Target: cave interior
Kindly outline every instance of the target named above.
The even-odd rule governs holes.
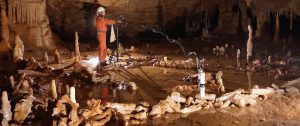
[[[0,40],[0,89],[1,93],[0,115],[1,125],[5,126],[32,125],[41,126],[47,125],[58,126],[142,125],[167,126],[198,125],[300,125],[300,4],[300,0],[149,0],[1,0]],[[112,25],[108,23],[100,25],[106,30],[100,29],[98,22],[103,19],[107,21],[113,21]],[[99,11],[100,7],[104,9],[106,15],[101,17],[103,10]]]

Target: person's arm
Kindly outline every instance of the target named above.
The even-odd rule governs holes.
[[[116,20],[113,20],[105,19],[105,23],[108,25],[111,25],[116,24]]]

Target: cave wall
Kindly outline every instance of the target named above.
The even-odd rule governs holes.
[[[170,34],[175,36],[186,37],[200,36],[203,29],[209,29],[210,32],[217,34],[246,36],[247,30],[247,25],[251,24],[255,31],[257,28],[256,36],[262,36],[263,33],[271,27],[275,27],[275,24],[270,24],[271,20],[276,20],[276,16],[273,15],[279,13],[279,16],[292,14],[296,16],[300,15],[299,10],[300,4],[299,0],[288,0],[284,1],[280,0],[266,0],[262,1],[256,0],[185,0],[184,2],[181,0],[102,0],[50,0],[47,3],[47,12],[50,18],[51,26],[56,33],[61,34],[61,37],[65,40],[72,40],[74,32],[78,31],[80,38],[89,41],[96,41],[95,20],[95,12],[99,4],[108,8],[107,18],[116,18],[120,15],[122,15],[127,19],[128,25],[125,29],[121,30],[121,35],[128,36],[134,36],[145,30],[141,27],[142,25],[151,26],[156,26],[164,28]]]

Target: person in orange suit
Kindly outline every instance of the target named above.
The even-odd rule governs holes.
[[[99,60],[100,66],[106,64],[106,60],[105,60],[107,55],[106,52],[107,49],[106,44],[106,37],[107,25],[112,25],[117,23],[120,21],[115,20],[111,20],[105,19],[105,17],[106,13],[104,8],[103,7],[99,7],[97,10],[96,25],[97,30],[97,34],[99,46]],[[101,97],[102,103],[105,103],[110,101],[109,94],[109,89],[108,85],[103,85],[105,86],[101,87]]]
[[[107,49],[106,44],[106,37],[107,25],[112,25],[117,23],[120,21],[114,20],[105,19],[106,11],[105,13],[105,8],[101,7],[100,6],[97,10],[96,25],[97,30],[97,34],[99,46],[99,62],[101,65],[105,65],[106,64],[105,60],[107,55],[106,52]]]

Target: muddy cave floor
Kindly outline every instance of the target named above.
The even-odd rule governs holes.
[[[181,125],[194,126],[202,125],[207,126],[212,126],[251,125],[300,125],[300,94],[291,94],[287,96],[283,95],[276,95],[264,101],[259,101],[256,105],[243,108],[234,107],[230,107],[223,109],[218,108],[206,109],[208,110],[203,109],[199,111],[187,114],[167,114],[162,117],[154,119],[148,119],[145,125],[154,125],[156,126],[173,125],[183,126]],[[115,97],[113,95],[112,90],[109,90],[111,101],[115,102],[136,103],[141,101],[145,101],[152,105],[156,104],[170,94],[170,89],[178,85],[192,84],[191,83],[182,81],[183,77],[196,73],[196,69],[188,69],[168,68],[148,66],[142,66],[137,68],[127,69],[122,69],[118,71],[110,71],[116,79],[135,82],[137,84],[138,90],[134,92],[122,91],[118,91]],[[266,87],[272,84],[282,85],[293,79],[300,77],[300,73],[281,79],[275,79],[276,74],[269,74],[265,71],[261,72],[252,72],[252,84],[248,85],[248,79],[247,72],[229,68],[237,66],[236,65],[235,51],[228,51],[226,56],[216,56],[211,54],[211,49],[207,50],[203,49],[205,53],[201,54],[203,51],[197,51],[197,53],[206,58],[206,64],[205,71],[210,72],[215,72],[222,70],[224,74],[223,79],[226,91],[231,91],[239,88],[248,89],[257,84],[260,87]],[[152,44],[147,48],[138,44],[134,47],[139,50],[138,53],[130,53],[129,55],[149,54],[156,55],[166,56],[171,59],[188,59],[188,57],[183,56],[180,52],[177,45],[173,45],[169,43],[165,42],[163,43],[156,43]],[[76,97],[80,105],[85,105],[87,100],[94,98],[98,99],[101,98],[101,89],[104,85],[82,84],[76,88]],[[91,47],[87,44],[81,44],[81,54],[83,57],[92,56],[97,56],[97,50],[90,51]],[[25,52],[25,57],[35,57],[37,61],[42,61],[42,52],[38,53],[32,50]],[[63,64],[52,64],[51,67],[58,68],[71,64],[73,60],[71,59],[65,59]],[[33,125],[44,125],[43,121],[33,122]],[[111,122],[107,125],[120,125],[119,123]],[[298,64],[294,65],[292,68],[300,69]],[[242,67],[245,67],[245,60],[242,60]],[[69,56],[62,54],[63,58],[69,58]],[[299,89],[300,86],[294,85]]]

